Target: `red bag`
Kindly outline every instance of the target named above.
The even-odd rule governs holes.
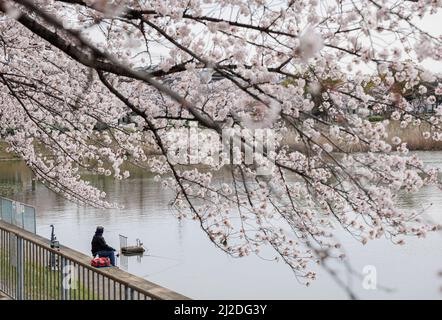
[[[111,264],[110,259],[106,257],[102,257],[98,258],[95,258],[91,260],[91,266],[98,268],[105,267],[109,267]]]

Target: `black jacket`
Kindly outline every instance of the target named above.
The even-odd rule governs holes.
[[[115,251],[115,249],[107,245],[107,244],[102,234],[98,234],[96,233],[93,238],[91,243],[92,249],[91,249],[93,257],[94,256],[96,256],[97,252],[102,251]]]

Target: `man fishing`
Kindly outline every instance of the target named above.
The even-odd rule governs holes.
[[[92,248],[91,250],[94,258],[98,255],[98,257],[105,257],[109,258],[112,266],[115,266],[115,256],[114,252],[116,251],[115,249],[107,245],[107,244],[103,236],[104,230],[105,229],[101,226],[97,226],[95,234],[93,237],[91,244]]]

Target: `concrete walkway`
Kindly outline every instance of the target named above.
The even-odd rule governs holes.
[[[2,293],[1,291],[0,293],[0,300],[10,300],[10,298]]]

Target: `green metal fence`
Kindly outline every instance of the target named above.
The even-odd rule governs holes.
[[[35,208],[31,206],[9,199],[0,196],[0,220],[10,224],[14,225],[27,231],[36,234],[36,221]]]

